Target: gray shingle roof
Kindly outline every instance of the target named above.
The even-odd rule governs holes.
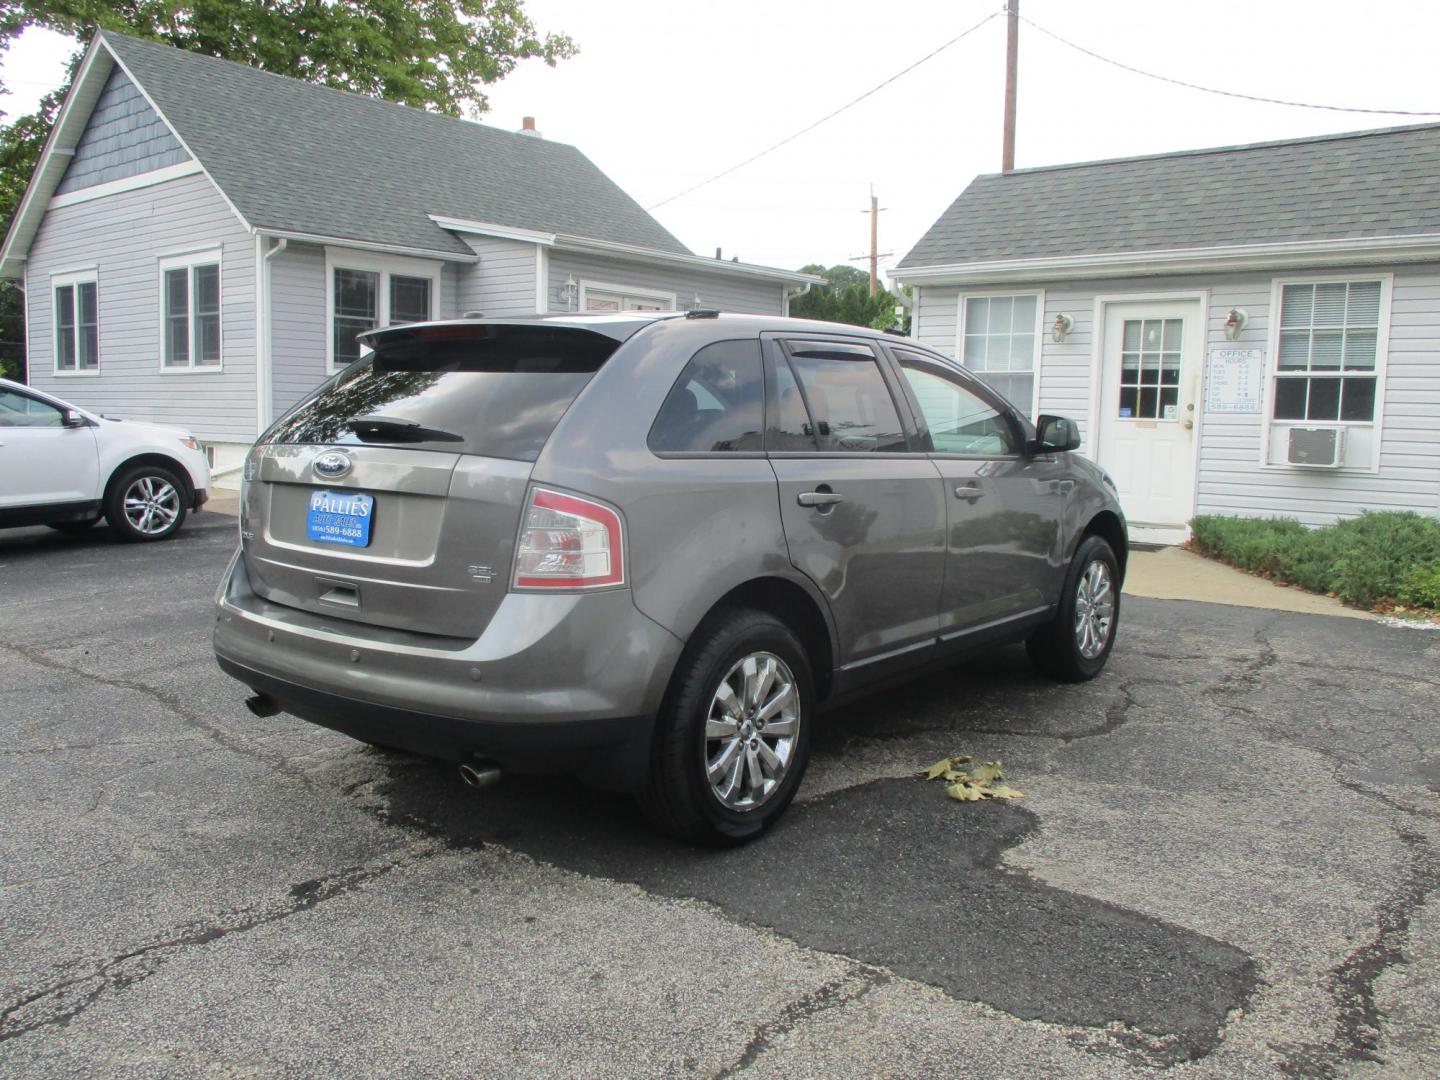
[[[432,214],[689,254],[686,248],[574,147],[282,77],[245,66],[106,31],[102,37],[151,98],[252,226],[464,254],[469,249],[426,217]]]
[[[1440,125],[1425,125],[978,176],[901,261],[899,268],[1077,255],[1167,250],[1261,243],[1379,237],[1440,232]]]

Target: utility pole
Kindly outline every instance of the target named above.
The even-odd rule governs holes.
[[[870,199],[870,245],[869,268],[869,293],[872,298],[877,295],[878,287],[878,200],[872,185]]]
[[[1014,153],[1016,118],[1016,92],[1018,61],[1018,18],[1019,0],[1006,0],[1007,30],[1006,76],[1004,112],[1004,129],[1002,159],[1002,172],[1013,171],[1015,162]]]
[[[871,188],[869,213],[870,217],[870,246],[868,255],[853,256],[849,261],[869,261],[869,294],[872,298],[878,295],[879,286],[878,277],[878,262],[880,258],[891,256],[893,252],[882,253],[878,251],[878,215],[884,208],[878,207],[878,200],[872,183]]]

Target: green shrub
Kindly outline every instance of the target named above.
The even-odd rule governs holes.
[[[1369,512],[1329,527],[1308,529],[1295,520],[1199,516],[1191,523],[1196,547],[1247,570],[1265,573],[1313,591],[1337,594],[1345,602],[1367,607],[1389,600],[1440,607],[1435,588],[1440,574],[1440,520],[1409,512]]]
[[[1396,599],[1405,605],[1430,607],[1440,610],[1440,566],[1415,566],[1405,575]]]

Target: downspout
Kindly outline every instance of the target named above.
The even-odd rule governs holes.
[[[288,247],[288,238],[279,238],[274,246],[266,249],[266,238],[258,233],[256,239],[256,345],[257,435],[265,432],[273,418],[273,398],[271,322],[271,293],[270,260]]]
[[[782,286],[782,315],[789,316],[791,300],[796,297],[807,294],[811,288],[812,282],[805,282],[797,286]]]

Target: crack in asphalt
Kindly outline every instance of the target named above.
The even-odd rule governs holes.
[[[88,973],[52,983],[22,996],[0,1008],[0,1044],[45,1027],[64,1026],[109,994],[132,986],[158,972],[172,954],[282,921],[355,890],[394,871],[443,852],[442,845],[426,842],[413,844],[379,864],[350,867],[291,886],[287,898],[234,911],[106,959]]]
[[[1375,1000],[1376,981],[1393,965],[1404,962],[1403,947],[1409,936],[1411,917],[1440,885],[1440,864],[1423,835],[1401,831],[1409,856],[1405,882],[1376,909],[1377,936],[1349,954],[1329,975],[1326,985],[1337,1015],[1329,1042],[1271,1046],[1285,1055],[1279,1070],[1288,1077],[1337,1077],[1345,1064],[1364,1062],[1385,1064],[1380,1049],[1384,1019]]]
[[[714,1075],[714,1080],[724,1080],[748,1070],[777,1041],[788,1035],[813,1017],[830,1010],[847,1006],[892,981],[892,975],[880,969],[859,965],[856,969],[826,983],[786,1004],[774,1019],[761,1023],[755,1030],[738,1059]]]
[[[265,765],[315,791],[315,786],[311,777],[282,756],[263,753],[252,743],[239,738],[187,708],[179,695],[138,681],[105,676],[63,663],[49,656],[38,647],[30,647],[7,641],[0,641],[0,648],[45,669],[80,678],[109,688],[134,692],[149,697],[170,712],[185,726],[197,732],[225,749]]]

